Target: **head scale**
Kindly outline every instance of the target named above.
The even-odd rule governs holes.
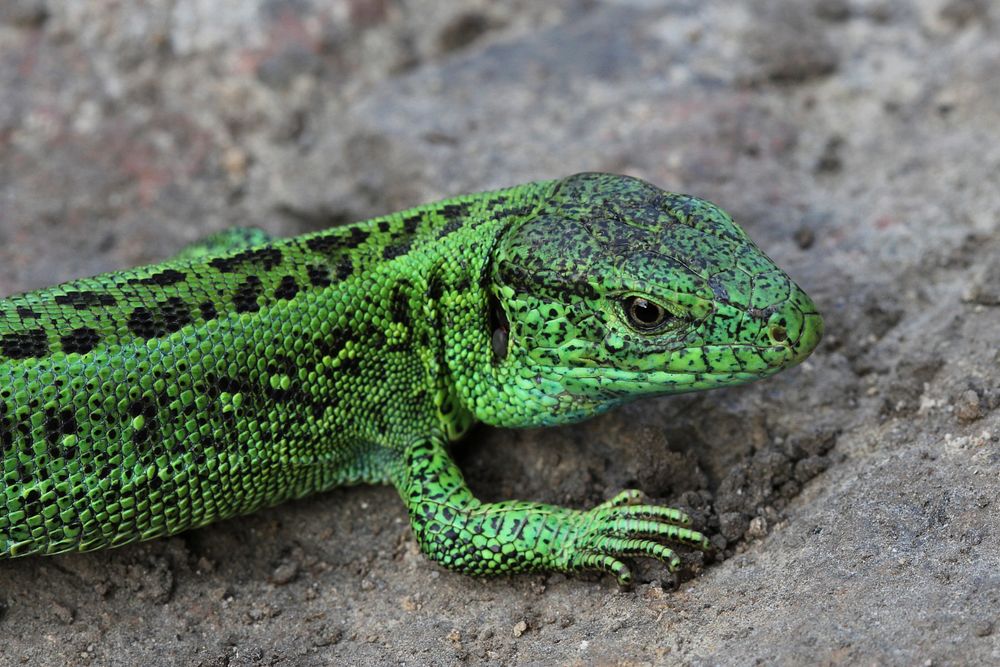
[[[635,178],[605,174],[580,174],[557,182],[549,199],[536,214],[514,223],[501,234],[488,270],[487,346],[493,353],[483,386],[488,388],[489,399],[475,401],[477,417],[490,423],[517,426],[573,421],[643,395],[676,393],[742,383],[773,374],[802,360],[814,349],[822,333],[822,321],[809,297],[765,256],[723,210],[704,200],[663,191]]]

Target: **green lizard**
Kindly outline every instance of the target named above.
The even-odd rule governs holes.
[[[448,568],[470,574],[595,569],[628,584],[632,575],[623,559],[644,555],[677,567],[679,558],[663,540],[707,548],[708,542],[679,510],[643,503],[641,493],[629,490],[587,512],[523,501],[484,503],[473,497],[445,447],[477,421],[506,428],[560,424],[590,417],[633,398],[738,384],[773,374],[804,359],[819,342],[823,323],[812,302],[722,211],[706,201],[663,191],[636,179],[606,174],[583,174],[448,200],[359,223],[285,240],[271,240],[259,231],[238,230],[209,239],[165,263],[80,280],[0,300],[0,557],[92,550],[167,535],[343,484],[391,483],[399,490],[423,553]]]

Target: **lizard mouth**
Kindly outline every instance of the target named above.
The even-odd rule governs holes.
[[[825,328],[824,321],[818,312],[804,314],[802,331],[795,341],[790,342],[791,358],[788,365],[794,365],[803,361],[815,350],[822,338]]]

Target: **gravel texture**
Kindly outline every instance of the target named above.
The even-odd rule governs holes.
[[[641,1],[249,0],[9,0],[0,7],[0,288],[6,294],[167,257],[188,242],[233,224],[261,226],[277,234],[301,233],[455,194],[587,170],[623,172],[719,202],[813,296],[826,316],[828,336],[810,361],[771,380],[741,388],[640,402],[577,427],[513,432],[479,428],[456,449],[474,491],[487,500],[517,497],[587,507],[630,485],[692,511],[718,547],[712,556],[688,553],[678,582],[653,563],[641,563],[635,589],[621,593],[610,578],[551,575],[476,581],[441,570],[420,556],[392,488],[345,488],[175,537],[98,553],[0,563],[0,664],[164,664],[241,665],[562,663],[567,664],[983,664],[1000,662],[1000,329],[1000,8],[988,0]]]

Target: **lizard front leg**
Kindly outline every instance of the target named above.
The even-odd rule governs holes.
[[[676,509],[641,503],[643,496],[639,491],[628,490],[590,510],[582,511],[558,506],[522,501],[483,503],[471,494],[460,471],[440,441],[430,439],[417,442],[408,449],[405,460],[394,481],[408,509],[412,528],[422,551],[435,562],[455,571],[476,575],[547,571],[570,572],[596,569],[614,575],[621,586],[628,586],[632,579],[631,571],[622,558],[648,557],[664,562],[672,572],[681,563],[674,551],[659,542],[664,540],[707,549],[710,543],[702,534],[690,528],[691,518]]]

